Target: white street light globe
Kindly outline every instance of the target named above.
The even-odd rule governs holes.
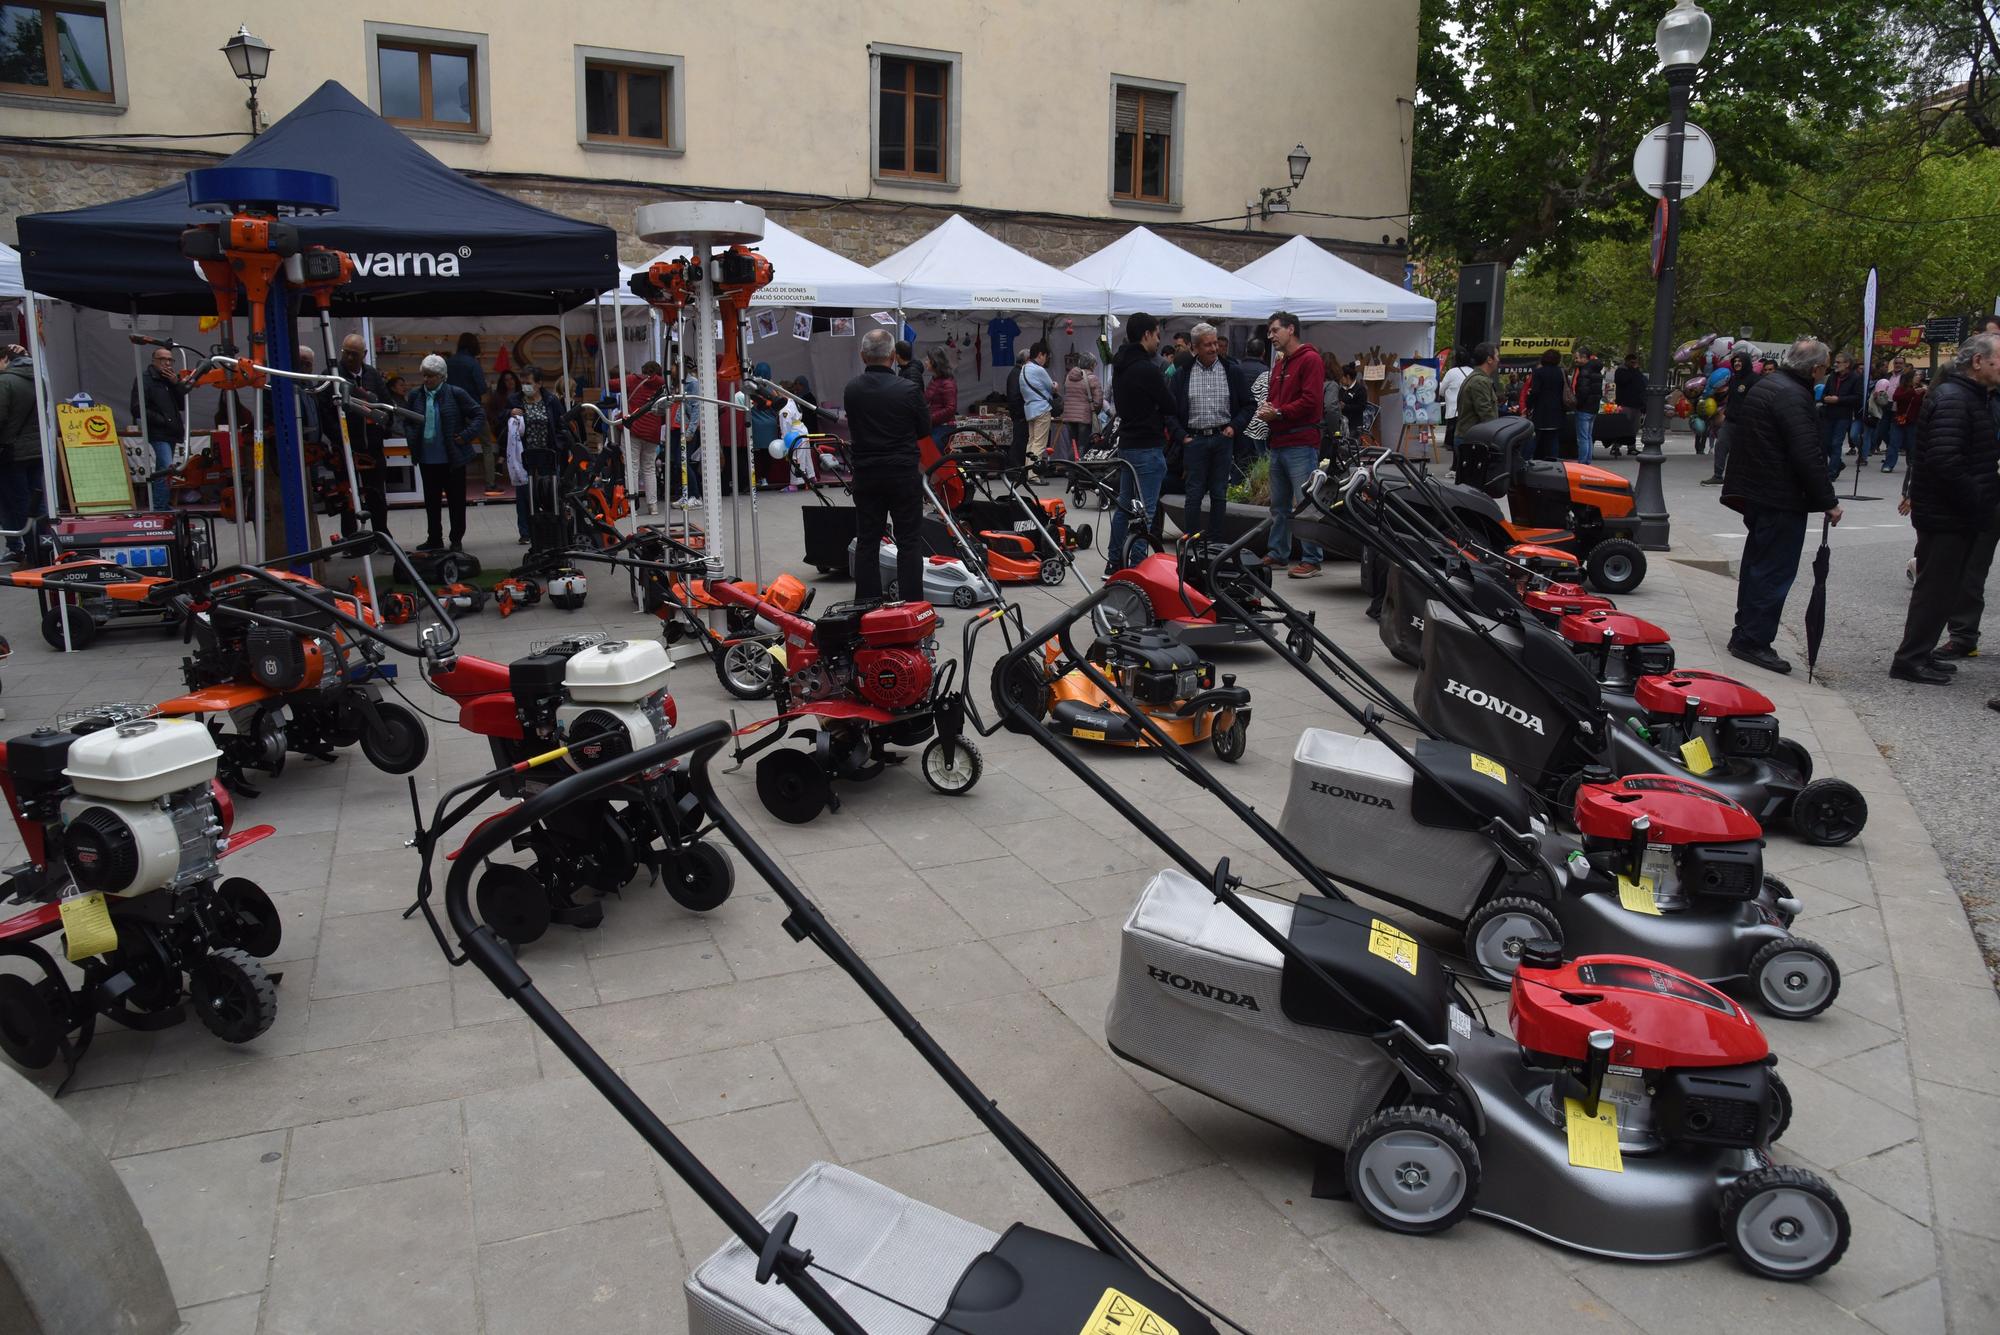
[[[1676,0],[1674,7],[1660,21],[1656,28],[1656,49],[1664,69],[1698,66],[1707,50],[1712,36],[1712,19],[1691,0]]]

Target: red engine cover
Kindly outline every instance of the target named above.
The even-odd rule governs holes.
[[[1612,610],[1615,606],[1610,599],[1588,593],[1579,585],[1568,583],[1552,583],[1544,589],[1532,590],[1525,594],[1525,601],[1531,610],[1545,617],[1561,617],[1572,613],[1602,610]]]
[[[1187,620],[1213,620],[1213,602],[1198,590],[1183,584],[1175,556],[1165,553],[1152,553],[1136,565],[1117,572],[1110,578],[1134,584],[1146,594],[1158,619],[1164,622]]]
[[[1546,545],[1531,543],[1519,543],[1509,547],[1506,554],[1512,559],[1523,562],[1538,560],[1573,569],[1580,564],[1576,556],[1568,552]]]
[[[1614,1035],[1610,1062],[1655,1071],[1680,1067],[1723,1067],[1762,1061],[1769,1053],[1768,1041],[1756,1023],[1729,997],[1687,974],[1650,961],[1622,955],[1590,955],[1545,971],[1524,965],[1516,972],[1510,992],[1509,1023],[1514,1036],[1524,1049],[1570,1060],[1584,1060],[1591,1031],[1610,1030]]]
[[[1564,639],[1579,646],[1595,647],[1605,643],[1605,632],[1610,631],[1610,643],[1616,647],[1669,643],[1670,636],[1663,628],[1631,614],[1613,610],[1600,609],[1563,615],[1557,623],[1557,630]]]
[[[860,619],[859,632],[864,644],[875,648],[913,646],[933,636],[937,625],[937,615],[930,603],[918,601],[891,604],[864,613]]]
[[[1678,717],[1685,713],[1689,696],[1699,698],[1699,717],[1713,719],[1774,714],[1774,702],[1749,686],[1723,675],[1706,671],[1677,669],[1674,673],[1640,678],[1636,685],[1635,697],[1639,706],[1650,714]]]
[[[1666,774],[1628,775],[1608,783],[1580,785],[1576,801],[1575,820],[1584,838],[1622,842],[1630,839],[1632,823],[1642,815],[1650,820],[1649,842],[1673,845],[1746,842],[1761,839],[1763,830],[1751,812],[1720,792],[1693,781]]]
[[[914,648],[864,648],[855,654],[855,679],[862,694],[869,701],[889,710],[907,709],[921,701],[929,689],[932,679],[932,667],[927,657]]]

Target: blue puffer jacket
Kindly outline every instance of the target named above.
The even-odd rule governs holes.
[[[472,445],[484,425],[483,412],[475,398],[446,381],[437,390],[438,439],[426,439],[423,426],[414,422],[406,423],[406,435],[412,459],[419,464],[465,466],[473,455]],[[427,389],[420,387],[409,395],[405,406],[421,416],[426,412]]]

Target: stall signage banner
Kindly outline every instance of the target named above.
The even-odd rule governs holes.
[[[1350,304],[1342,303],[1335,306],[1336,318],[1346,320],[1387,320],[1389,312],[1386,305],[1376,304]]]
[[[1502,358],[1517,357],[1537,357],[1545,351],[1552,349],[1566,356],[1573,354],[1576,343],[1575,338],[1537,337],[1522,337],[1518,338],[1504,338],[1499,341],[1499,353]]]
[[[1233,303],[1227,299],[1221,299],[1190,297],[1178,297],[1173,299],[1172,308],[1175,313],[1227,315],[1233,313]]]
[[[1040,310],[1043,304],[1041,294],[1013,291],[974,291],[969,294],[969,305],[976,308],[1027,310]]]
[[[780,306],[813,305],[818,303],[819,297],[817,287],[797,284],[771,283],[760,289],[751,296],[750,306]]]

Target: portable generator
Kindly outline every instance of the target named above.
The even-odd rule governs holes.
[[[182,511],[157,511],[109,515],[37,517],[27,539],[27,565],[44,566],[90,558],[112,561],[136,574],[181,581],[202,574],[214,566],[213,517]],[[52,648],[64,648],[64,620],[68,621],[70,648],[87,648],[104,629],[115,627],[155,627],[174,623],[179,615],[171,607],[113,600],[104,595],[43,590],[38,597],[43,638]]]

